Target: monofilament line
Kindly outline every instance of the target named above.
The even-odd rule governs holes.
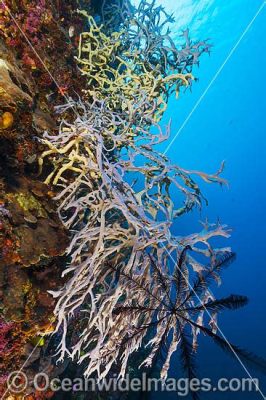
[[[261,390],[258,385],[256,381],[251,375],[249,371],[240,358],[228,340],[223,332],[219,327],[217,323],[217,330],[221,335],[225,341],[235,357],[245,372],[252,381],[256,389],[260,394],[264,400],[266,398]],[[185,279],[186,283],[190,289],[194,294],[208,316],[212,319],[212,316],[208,309],[207,309],[189,281],[187,277],[180,268],[173,257],[164,244],[162,246],[166,251],[166,252],[171,260],[178,269],[184,279]]]
[[[26,41],[29,46],[40,62],[58,89],[59,93],[61,93],[64,98],[69,102],[68,98],[65,94],[61,92],[62,89],[58,82],[53,75],[38,52],[36,50],[32,43],[19,24],[4,1],[5,0],[0,0],[10,17]]]
[[[202,101],[205,97],[209,90],[213,85],[228,62],[231,58],[241,43],[244,38],[251,28],[254,23],[266,4],[265,0],[257,12],[243,32],[238,40],[231,50],[226,58],[214,76],[207,87],[202,94],[184,121],[171,141],[168,145],[163,153],[165,155],[170,149],[176,140],[177,138],[186,126],[190,119],[201,103]]]

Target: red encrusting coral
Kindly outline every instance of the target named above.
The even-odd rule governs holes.
[[[64,6],[63,10],[58,10],[55,3],[49,0],[39,0],[15,2],[10,0],[6,0],[4,5],[0,4],[0,37],[2,37],[8,47],[14,50],[23,67],[34,79],[38,87],[54,89],[55,82],[52,77],[54,74],[59,87],[59,94],[61,94],[60,87],[64,88],[65,93],[73,88],[73,71],[75,67],[71,60],[75,51],[75,46],[73,46],[77,39],[82,26],[81,20],[75,12],[78,6],[75,1],[70,4]],[[70,36],[68,30],[70,24],[75,27],[73,38]]]

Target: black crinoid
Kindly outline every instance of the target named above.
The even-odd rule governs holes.
[[[216,344],[233,357],[237,357],[256,368],[265,372],[266,364],[265,360],[228,342],[217,325],[217,314],[224,310],[234,310],[246,305],[248,301],[247,297],[233,294],[227,297],[216,300],[210,290],[211,283],[218,280],[222,269],[226,268],[235,258],[235,253],[227,252],[215,258],[214,262],[194,278],[191,283],[189,282],[187,264],[191,247],[188,245],[183,248],[177,262],[170,273],[165,271],[163,267],[157,264],[152,254],[148,254],[149,264],[149,271],[140,274],[120,273],[120,280],[128,282],[132,295],[132,300],[125,298],[121,298],[114,310],[115,315],[128,322],[128,331],[120,343],[122,351],[122,358],[125,359],[132,348],[142,343],[142,339],[146,336],[146,347],[149,351],[147,356],[140,366],[145,367],[153,367],[158,360],[158,355],[163,356],[161,371],[161,379],[166,380],[172,354],[179,349],[181,364],[189,379],[196,378],[196,367],[195,358],[197,347],[197,336],[202,333],[210,337]],[[194,400],[199,398],[198,392],[191,393]]]

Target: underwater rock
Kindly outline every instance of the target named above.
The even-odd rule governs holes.
[[[16,186],[7,184],[0,194],[2,208],[6,210],[6,214],[2,220],[2,233],[0,267],[2,265],[18,263],[23,267],[27,267],[40,264],[45,265],[54,257],[64,254],[67,243],[67,235],[60,222],[52,206],[48,193],[49,188],[37,181],[31,181],[26,178],[19,177],[16,181]],[[38,193],[39,198],[33,192]]]
[[[37,348],[24,368],[27,376],[34,376],[37,370],[45,370],[51,376],[57,376],[65,369],[65,364],[56,368],[53,356],[55,347],[47,348],[49,341],[45,336],[54,331],[53,310],[56,302],[47,291],[56,289],[64,282],[61,276],[62,268],[65,263],[63,255],[68,244],[68,235],[57,215],[53,194],[46,185],[31,177],[36,175],[36,161],[42,150],[42,145],[38,139],[44,130],[51,131],[57,127],[57,117],[54,111],[54,105],[61,103],[63,95],[70,94],[73,88],[79,95],[80,79],[77,74],[77,67],[73,61],[79,35],[82,29],[82,19],[76,14],[77,2],[54,2],[47,0],[22,1],[5,0],[7,7],[0,5],[0,146],[1,150],[0,171],[0,395],[2,395],[9,372],[20,368],[37,344]],[[38,393],[30,388],[27,392],[19,395],[7,394],[5,398],[12,399],[47,399],[52,397],[53,393],[49,392]],[[14,22],[12,15],[41,56],[43,64],[32,50]],[[44,64],[51,68],[59,87],[59,89],[45,68]],[[70,38],[68,32],[70,25],[74,28]]]
[[[57,128],[56,122],[54,120],[49,114],[42,111],[40,109],[36,109],[34,113],[33,114],[33,122],[35,127],[42,132],[46,130],[53,130]]]
[[[19,359],[22,351],[23,343],[23,339],[19,332],[15,323],[11,322],[7,322],[0,317],[0,371],[6,370],[6,373],[8,369],[14,367]],[[1,386],[0,388],[0,394],[1,392]]]
[[[28,104],[32,103],[33,84],[30,79],[26,76],[19,66],[17,61],[13,54],[0,42],[0,107],[16,109],[18,103],[24,103]]]
[[[64,254],[68,241],[68,237],[51,204],[51,200],[48,194],[49,189],[43,184],[25,177],[17,177],[15,181],[2,181],[0,192],[0,306],[1,312],[8,320],[26,324],[26,331],[33,332],[44,329],[48,334],[49,330],[46,323],[50,324],[55,300],[46,292],[57,287],[57,282],[61,280],[60,256]]]

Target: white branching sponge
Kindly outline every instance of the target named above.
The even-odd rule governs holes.
[[[87,363],[86,376],[96,372],[99,378],[105,378],[115,362],[121,364],[121,377],[125,373],[130,355],[146,343],[149,353],[143,365],[150,366],[162,342],[172,341],[162,371],[162,377],[166,378],[170,359],[180,340],[180,333],[188,323],[189,313],[186,309],[213,298],[206,286],[197,300],[194,294],[189,296],[190,271],[201,275],[212,270],[214,278],[218,259],[230,253],[230,249],[212,249],[208,239],[218,236],[229,237],[228,231],[222,225],[212,226],[206,223],[202,232],[186,237],[174,237],[170,231],[174,218],[202,204],[200,190],[187,171],[171,165],[165,157],[154,150],[154,146],[167,137],[156,124],[157,134],[137,128],[141,108],[136,107],[129,120],[122,114],[106,109],[104,101],[95,101],[91,103],[72,103],[57,110],[63,114],[74,108],[77,116],[72,123],[62,120],[59,135],[53,136],[45,135],[44,142],[48,147],[40,162],[48,156],[53,158],[54,170],[46,180],[61,189],[56,199],[60,202],[59,215],[66,226],[72,233],[72,240],[68,250],[71,261],[65,272],[69,277],[65,286],[53,295],[59,298],[55,310],[58,322],[57,331],[63,329],[62,339],[58,350],[62,361],[66,355]],[[68,325],[77,313],[84,322],[84,328],[75,344],[68,341]],[[183,197],[179,205],[172,202],[170,195],[171,188],[177,188]],[[201,176],[209,182],[216,181],[224,184],[218,173],[210,176],[194,171],[196,175]],[[180,308],[185,318],[177,324],[177,315],[172,315],[171,310]],[[199,260],[202,256],[211,260],[209,269]],[[139,134],[136,139],[132,139],[132,124]],[[191,324],[195,347],[197,329]],[[136,185],[131,180],[132,174],[139,181]],[[199,309],[198,316],[201,320],[203,311]],[[211,322],[216,327],[214,313]]]
[[[202,331],[227,350],[233,347],[216,334],[217,326],[216,315],[224,308],[238,308],[246,302],[246,297],[232,295],[217,302],[208,288],[212,279],[219,281],[219,271],[233,257],[230,248],[214,248],[212,239],[216,237],[228,237],[229,233],[225,226],[205,223],[201,232],[185,236],[173,236],[172,225],[177,218],[201,205],[204,200],[196,180],[201,177],[207,183],[226,183],[220,176],[223,166],[213,175],[183,169],[170,163],[166,156],[156,150],[157,145],[168,138],[170,125],[163,131],[159,123],[169,95],[173,87],[178,94],[181,86],[189,86],[193,78],[191,72],[201,53],[210,49],[204,42],[192,43],[186,30],[183,35],[185,42],[181,49],[176,48],[165,26],[171,19],[161,8],[143,0],[138,10],[123,9],[119,19],[120,31],[109,35],[88,16],[89,31],[82,34],[77,61],[82,72],[89,81],[82,100],[72,100],[66,105],[57,108],[61,122],[58,134],[53,136],[46,133],[42,141],[47,147],[39,161],[41,171],[48,158],[53,165],[45,181],[58,190],[59,215],[72,236],[68,251],[70,261],[65,273],[66,285],[53,294],[57,299],[55,313],[57,320],[56,332],[60,332],[61,340],[58,350],[59,360],[70,357],[86,366],[85,376],[107,377],[115,365],[123,378],[132,354],[145,347],[145,355],[139,367],[152,367],[163,345],[167,348],[161,370],[162,380],[167,377],[171,356],[180,346],[183,363],[193,378],[194,370],[191,353],[197,349],[197,334]],[[79,319],[78,332],[74,335],[69,334],[69,327]],[[248,353],[241,352],[242,356],[248,358]]]

